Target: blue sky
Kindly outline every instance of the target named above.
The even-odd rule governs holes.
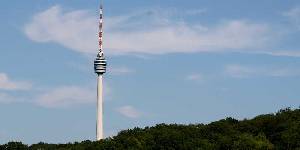
[[[270,113],[286,107],[297,108],[300,104],[300,41],[300,3],[296,0],[254,0],[250,1],[232,0],[223,1],[211,0],[190,0],[186,1],[172,0],[153,0],[149,1],[133,0],[105,0],[105,36],[104,47],[109,66],[105,79],[105,123],[105,136],[115,135],[120,130],[128,128],[150,126],[160,123],[206,123],[230,116],[239,119],[250,118],[263,113]],[[0,116],[1,120],[0,131],[0,144],[13,140],[20,140],[29,144],[41,141],[55,143],[95,139],[96,103],[96,76],[93,71],[93,60],[97,52],[97,29],[99,0],[81,0],[63,1],[53,0],[37,1],[29,0],[25,1],[11,0],[3,2],[0,7],[0,43]]]

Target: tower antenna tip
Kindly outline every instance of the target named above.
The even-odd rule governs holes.
[[[103,9],[103,0],[101,0],[100,3],[100,8]]]

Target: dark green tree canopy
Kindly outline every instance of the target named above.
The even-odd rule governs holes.
[[[237,120],[233,118],[226,118],[206,125],[202,124],[192,124],[188,125],[172,124],[159,124],[153,127],[137,128],[122,131],[116,136],[99,141],[87,141],[63,144],[49,144],[41,142],[30,146],[23,144],[20,142],[10,142],[0,146],[0,150],[300,150],[300,109],[291,110],[290,107],[286,109],[283,109],[273,114],[260,115],[250,120]]]

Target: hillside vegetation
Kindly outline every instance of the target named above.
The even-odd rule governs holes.
[[[153,127],[138,128],[122,131],[116,136],[97,142],[87,141],[64,144],[53,144],[41,143],[30,145],[32,146],[25,145],[20,142],[10,142],[0,146],[0,150],[13,150],[15,149],[22,150],[92,150],[96,149],[103,150],[274,150],[300,150],[300,109],[292,110],[288,108],[273,114],[260,115],[250,120],[237,120],[233,118],[228,118],[207,124],[194,124],[188,125],[168,124],[159,124]]]

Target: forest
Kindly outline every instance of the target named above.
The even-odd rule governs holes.
[[[282,109],[275,113],[260,115],[250,119],[238,120],[230,117],[207,124],[191,124],[187,125],[177,124],[161,124],[151,127],[129,129],[120,132],[115,136],[99,141],[86,141],[62,144],[50,144],[41,142],[36,144],[30,145],[23,144],[22,142],[10,142],[6,144],[0,145],[0,150],[300,150],[300,109],[295,109],[285,108],[287,109]]]

